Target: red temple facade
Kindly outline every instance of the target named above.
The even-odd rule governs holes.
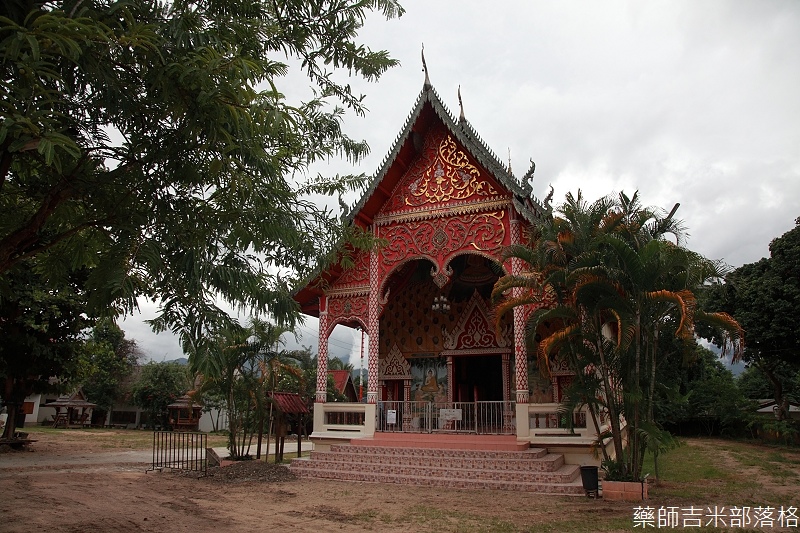
[[[569,433],[572,444],[594,440],[585,429],[585,413],[575,413],[571,432],[558,409],[561,394],[571,378],[567,368],[556,369],[549,378],[541,377],[535,363],[529,365],[524,334],[525,309],[517,308],[496,327],[489,296],[496,281],[505,273],[520,273],[522,266],[519,260],[502,261],[503,249],[522,242],[527,228],[540,217],[549,216],[549,208],[533,197],[530,183],[534,165],[520,181],[490,150],[462,114],[455,120],[427,80],[396,142],[362,198],[349,214],[349,222],[370,232],[384,243],[371,251],[357,251],[352,268],[330,267],[294,295],[304,313],[319,318],[319,365],[312,439],[320,445],[347,438],[404,433],[453,433],[514,435],[518,440],[557,445]],[[368,335],[368,380],[366,404],[325,403],[329,335],[338,324],[363,329]]]

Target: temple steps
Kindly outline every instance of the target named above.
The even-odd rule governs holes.
[[[530,449],[530,443],[526,441],[519,442],[515,435],[476,435],[470,434],[424,433],[376,432],[372,438],[351,439],[350,443],[355,446],[365,446],[370,447],[381,446],[397,448],[401,447],[469,450],[518,451],[524,451]]]
[[[332,445],[330,451],[315,451],[307,458],[293,459],[290,469],[300,477],[455,488],[509,490],[553,494],[583,495],[578,465],[565,465],[563,455],[547,453],[545,449],[530,449],[521,451],[464,449],[398,446],[377,446],[354,442],[348,445]]]

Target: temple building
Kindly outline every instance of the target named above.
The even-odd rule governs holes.
[[[370,232],[384,244],[370,251],[354,251],[354,267],[332,266],[294,293],[303,313],[319,318],[319,367],[312,439],[318,450],[353,439],[446,439],[448,435],[501,438],[528,446],[540,446],[563,453],[569,463],[583,460],[596,436],[594,428],[587,428],[585,412],[574,412],[571,425],[558,409],[562,394],[572,378],[569,369],[555,364],[551,376],[541,377],[535,361],[528,360],[524,328],[526,309],[517,308],[496,325],[489,298],[495,282],[506,273],[521,273],[520,260],[502,260],[507,246],[523,243],[526,230],[541,217],[550,216],[550,206],[534,198],[531,186],[534,164],[521,180],[491,151],[465,117],[459,95],[460,117],[454,118],[428,80],[427,71],[423,88],[395,143],[364,194],[348,215],[348,222]],[[368,335],[367,391],[365,403],[326,402],[328,339],[335,325],[363,329]]]

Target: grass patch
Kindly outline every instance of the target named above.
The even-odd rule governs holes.
[[[729,479],[731,474],[719,466],[718,462],[710,459],[707,455],[696,448],[688,446],[684,443],[679,447],[659,455],[659,476],[663,479],[683,483],[692,482],[698,479],[718,481]],[[654,476],[655,472],[655,464],[652,454],[648,454],[644,462],[642,472]]]
[[[75,444],[85,443],[105,449],[112,450],[143,450],[152,449],[153,441],[153,431],[145,430],[98,428],[85,428],[75,429],[55,428],[44,426],[26,426],[22,431],[28,432],[33,439],[46,437],[53,440]],[[208,447],[227,447],[227,435],[216,433],[208,433]]]
[[[785,453],[751,443],[736,441],[723,441],[716,439],[697,439],[684,441],[684,445],[659,456],[660,481],[651,491],[653,501],[677,499],[681,504],[704,505],[750,506],[767,505],[777,506],[790,504],[787,495],[778,488],[788,486],[787,480],[800,478],[787,458],[798,454]],[[652,468],[652,457],[650,457],[644,468]]]

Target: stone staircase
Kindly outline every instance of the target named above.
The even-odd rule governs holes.
[[[390,439],[356,439],[350,444],[332,445],[329,451],[315,451],[307,458],[293,459],[290,469],[300,477],[455,488],[512,490],[547,494],[584,495],[578,465],[565,465],[563,454],[551,454],[541,448],[523,448],[515,442],[510,450],[488,440],[475,437],[471,439],[450,439],[405,441],[399,440],[390,444]]]

